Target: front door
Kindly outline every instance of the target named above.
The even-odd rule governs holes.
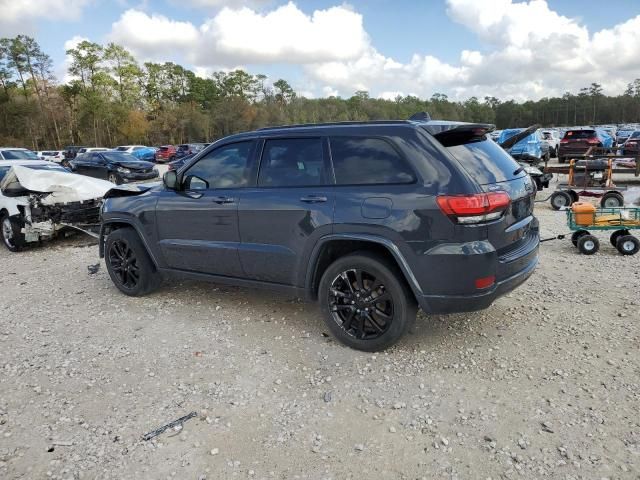
[[[238,228],[238,206],[241,194],[249,182],[254,145],[255,141],[245,141],[221,146],[210,152],[189,168],[182,176],[182,188],[178,191],[166,190],[159,197],[156,209],[159,249],[168,268],[179,270],[234,277],[243,277],[238,254],[239,233]]]
[[[243,269],[248,278],[279,284],[301,286],[299,273],[305,270],[313,246],[321,236],[331,233],[334,197],[331,174],[322,138],[279,138],[266,140],[262,149],[257,186],[244,192],[239,205],[240,257]]]

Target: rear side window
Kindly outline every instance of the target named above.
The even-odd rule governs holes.
[[[308,186],[325,185],[330,183],[324,161],[322,143],[321,138],[293,138],[291,139],[281,139],[267,140],[263,150],[258,181],[259,186],[267,187]]]
[[[484,140],[447,147],[447,149],[461,164],[466,171],[481,185],[492,184],[511,180],[527,174],[523,172],[515,173],[519,168],[518,163],[498,145],[494,142],[489,140]]]
[[[388,184],[399,184],[412,183],[416,180],[410,167],[394,148],[385,140],[378,138],[356,137],[330,137],[331,153],[337,185]]]
[[[633,133],[630,137],[631,138],[640,138],[640,131],[637,131]]]

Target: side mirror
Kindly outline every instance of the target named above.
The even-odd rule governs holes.
[[[177,175],[175,171],[168,171],[164,173],[163,177],[163,181],[164,185],[167,189],[176,190],[178,189],[178,180]]]

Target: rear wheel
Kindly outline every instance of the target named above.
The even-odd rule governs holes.
[[[585,235],[589,235],[589,232],[585,230],[577,230],[572,234],[571,239],[572,242],[575,247],[577,247],[579,239]]]
[[[23,222],[14,216],[13,218],[7,214],[0,214],[0,234],[5,247],[12,252],[17,252],[23,249],[23,248],[26,243],[24,235],[21,231],[23,227]]]
[[[570,194],[565,191],[555,191],[550,198],[551,207],[555,210],[559,210],[564,207],[568,207],[571,205],[572,201]]]
[[[572,204],[579,201],[579,196],[577,192],[573,190],[569,190],[568,192],[571,198]]]
[[[349,255],[337,260],[327,268],[322,277],[319,287],[319,299],[326,325],[337,339],[344,344],[356,349],[366,351],[376,351],[384,349],[392,345],[409,330],[416,317],[417,307],[412,292],[405,282],[401,272],[393,265],[381,258],[367,253]]]
[[[161,284],[161,279],[137,233],[131,228],[123,228],[112,231],[107,237],[105,244],[105,261],[110,278],[119,290],[130,296],[141,296],[149,293],[157,288]]]
[[[623,255],[633,255],[637,253],[640,249],[640,240],[632,235],[621,235],[617,240],[616,247],[619,252]]]
[[[629,231],[627,230],[617,230],[612,233],[610,237],[610,242],[613,247],[617,248],[617,239],[624,235],[629,235]]]
[[[582,236],[578,239],[577,244],[578,249],[582,254],[587,255],[592,255],[596,253],[599,249],[599,242],[597,238],[592,235],[588,234]]]
[[[606,192],[601,199],[600,203],[602,208],[615,208],[624,206],[624,197],[619,192],[613,191],[611,192]]]

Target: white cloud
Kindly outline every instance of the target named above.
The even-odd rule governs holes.
[[[69,74],[68,70],[73,60],[70,55],[65,55],[65,60],[62,66],[62,68],[57,71],[57,77],[62,79],[63,83],[67,83],[74,79],[75,77]],[[81,36],[76,35],[70,39],[66,40],[64,44],[64,48],[65,52],[68,50],[76,48],[78,44],[84,41],[90,41],[88,38]]]
[[[249,6],[256,7],[268,4],[272,2],[272,0],[171,0],[172,3],[183,6],[206,9],[213,9],[225,6]]]
[[[77,20],[81,17],[83,8],[91,1],[89,0],[0,0],[0,31],[2,36],[10,36],[21,34],[32,33],[35,29],[34,21],[40,19],[54,19]]]

